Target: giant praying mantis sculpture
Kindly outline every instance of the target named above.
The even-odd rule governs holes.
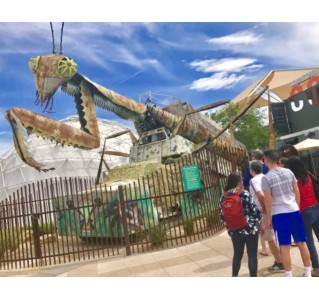
[[[28,134],[35,134],[64,145],[88,149],[98,148],[100,144],[100,136],[95,109],[95,105],[113,112],[123,119],[129,119],[133,121],[139,133],[153,126],[163,126],[172,132],[189,140],[196,144],[204,142],[209,137],[213,137],[215,133],[195,120],[168,112],[155,107],[142,104],[108,89],[90,80],[77,72],[77,64],[70,58],[60,54],[51,54],[46,56],[38,56],[29,60],[29,66],[35,77],[36,89],[36,104],[40,104],[44,111],[50,111],[53,105],[53,96],[59,87],[74,98],[81,128],[77,129],[58,121],[19,107],[15,107],[5,112],[5,116],[10,123],[13,130],[13,138],[16,151],[24,162],[40,171],[49,171],[47,167],[34,159],[28,150],[24,142],[23,131],[27,130]],[[223,142],[229,145],[229,140]],[[223,140],[222,136],[218,138]]]

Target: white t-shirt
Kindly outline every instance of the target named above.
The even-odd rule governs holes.
[[[262,191],[270,191],[272,196],[272,215],[283,213],[288,213],[298,211],[299,207],[296,201],[295,196],[293,189],[293,186],[297,181],[292,171],[286,168],[277,167],[269,171],[262,179]]]
[[[264,175],[264,174],[260,173],[262,174],[257,174],[256,176],[251,179],[250,184],[250,192],[254,201],[255,201],[260,211],[262,212],[262,207],[260,203],[256,194],[257,192],[262,191],[261,182]]]

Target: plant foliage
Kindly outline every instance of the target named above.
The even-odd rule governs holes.
[[[268,126],[265,126],[265,122],[266,118],[260,110],[261,109],[249,109],[246,113],[237,120],[233,125],[234,134],[234,138],[239,141],[245,145],[248,151],[256,148],[262,149],[268,147]],[[213,120],[223,127],[239,112],[241,106],[233,104],[229,104],[225,109],[212,113],[210,116]]]

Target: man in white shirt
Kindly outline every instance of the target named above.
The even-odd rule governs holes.
[[[261,227],[261,233],[260,238],[268,242],[269,248],[275,260],[274,265],[267,269],[271,272],[283,272],[284,268],[282,262],[279,249],[275,239],[275,235],[273,229],[267,226],[267,217],[265,207],[265,199],[264,194],[261,187],[261,182],[264,175],[262,172],[263,168],[262,167],[262,162],[257,160],[250,161],[249,167],[250,173],[253,177],[250,181],[250,192],[254,201],[255,201],[259,209],[262,214]]]

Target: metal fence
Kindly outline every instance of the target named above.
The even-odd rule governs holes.
[[[30,184],[22,188],[0,204],[0,269],[17,269],[59,264],[118,255],[126,255],[166,248],[193,242],[220,232],[224,229],[220,222],[217,205],[227,176],[231,171],[239,171],[239,165],[242,155],[237,148],[227,147],[218,148],[211,146],[186,156],[176,162],[164,166],[150,175],[141,178],[126,185],[110,186],[103,183],[95,186],[94,179],[72,178],[49,179]],[[199,177],[189,178],[198,182],[200,186],[193,189],[185,188],[186,181],[185,176],[187,167],[193,167]]]

